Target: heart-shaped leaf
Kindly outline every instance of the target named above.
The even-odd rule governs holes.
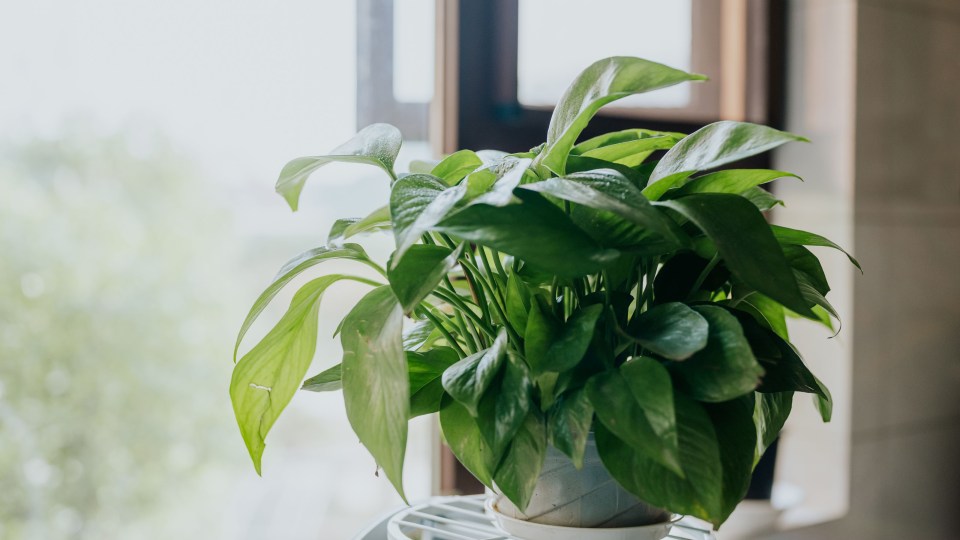
[[[421,353],[407,352],[407,361],[410,386],[410,414],[411,418],[425,414],[436,412],[440,409],[441,402],[444,392],[441,382],[442,373],[449,367],[458,361],[459,357],[455,351],[448,347],[437,347]]]
[[[582,468],[588,436],[591,430],[594,409],[583,389],[578,389],[562,396],[549,412],[548,429],[549,440],[551,444],[570,458],[577,469]]]
[[[494,476],[496,487],[518,508],[522,510],[526,509],[535,487],[542,467],[546,451],[547,437],[543,419],[534,411],[527,415],[514,437]]]
[[[446,216],[464,196],[466,192],[466,186],[462,184],[449,188],[438,179],[430,175],[414,174],[400,179],[395,183],[391,191],[390,208],[394,226],[394,233],[397,247],[390,264],[397,265],[408,249],[419,240],[422,235],[430,230]]]
[[[443,397],[439,416],[440,425],[444,440],[458,461],[485,486],[493,489],[493,471],[496,466],[498,459],[486,443],[476,423],[475,419],[464,406],[448,395]]]
[[[456,184],[470,173],[483,165],[483,162],[477,154],[469,150],[461,150],[447,156],[432,168],[429,172],[434,176],[442,180],[446,185],[451,186]]]
[[[636,317],[630,324],[630,337],[645,348],[666,358],[674,360],[684,360],[704,348],[707,344],[709,329],[706,319],[687,305],[677,302],[672,302],[656,306]]]
[[[417,307],[422,300],[432,293],[443,277],[459,263],[457,261],[463,250],[462,245],[455,250],[451,250],[443,246],[418,244],[411,246],[401,261],[395,265],[391,262],[388,266],[388,277],[390,285],[400,302],[405,313],[410,313]]]
[[[504,361],[507,342],[507,336],[505,331],[501,330],[491,347],[467,357],[450,367],[443,373],[442,380],[443,387],[452,397],[465,406],[472,416],[477,416],[478,406],[481,398],[493,381]]]
[[[493,450],[495,455],[501,455],[523,423],[531,408],[531,397],[532,385],[526,366],[522,360],[508,354],[504,367],[498,379],[485,393],[478,406],[477,424],[489,447]]]
[[[710,404],[705,406],[714,428],[718,441],[723,475],[721,508],[716,520],[720,522],[725,521],[746,495],[751,482],[757,441],[757,430],[754,421],[755,397],[753,393],[726,402]]]

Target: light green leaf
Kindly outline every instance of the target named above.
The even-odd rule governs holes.
[[[781,304],[760,293],[744,287],[738,287],[735,283],[733,293],[737,308],[751,314],[762,325],[770,329],[785,339],[789,339],[785,316],[785,310]]]
[[[448,395],[443,397],[439,417],[441,430],[444,440],[459,462],[484,485],[493,489],[493,470],[496,466],[497,461],[492,451],[486,443],[476,423],[475,419],[464,406]]]
[[[355,136],[326,155],[297,158],[286,164],[282,170],[276,185],[276,191],[286,199],[292,210],[297,211],[299,197],[306,179],[316,170],[330,162],[347,162],[373,165],[381,168],[394,178],[393,166],[402,144],[402,139],[399,129],[387,124],[373,124],[359,131]]]
[[[541,470],[546,452],[546,430],[543,421],[536,412],[531,412],[527,416],[514,438],[494,475],[496,486],[513,504],[523,511],[528,505]]]
[[[332,227],[328,235],[328,244],[334,246],[339,246],[346,239],[359,234],[391,230],[392,224],[389,207],[388,205],[384,205],[363,218],[341,219],[336,221]]]
[[[337,281],[350,278],[342,275],[331,275],[315,279],[304,285],[295,295],[287,311],[274,328],[237,363],[233,371],[230,387],[230,394],[235,414],[240,430],[257,472],[261,474],[261,460],[265,445],[265,438],[276,420],[297,391],[312,361],[315,351],[317,336],[318,309],[321,297],[328,287]]]
[[[780,178],[789,177],[800,178],[792,173],[782,171],[761,169],[728,169],[707,174],[693,179],[670,193],[670,198],[695,193],[720,193],[741,194],[751,188],[768,183]]]
[[[773,196],[770,192],[758,187],[752,187],[740,194],[748,200],[762,212],[765,212],[770,210],[776,206],[785,206],[785,203],[781,200]]]
[[[466,186],[462,184],[449,188],[438,179],[429,175],[415,174],[400,179],[393,186],[390,199],[390,208],[394,226],[394,233],[397,247],[392,259],[392,265],[398,264],[407,250],[427,232],[444,218],[463,197],[466,191]]]
[[[721,510],[716,520],[724,522],[746,495],[751,481],[757,444],[757,430],[754,420],[755,399],[752,393],[729,401],[705,406],[714,427],[718,440],[723,473]]]
[[[494,206],[503,206],[520,202],[513,194],[514,189],[521,183],[524,175],[532,163],[532,159],[507,156],[495,163],[470,174],[466,180],[468,205],[483,204]]]
[[[422,300],[432,293],[443,277],[458,264],[457,260],[463,250],[463,244],[454,251],[442,246],[418,244],[410,247],[403,259],[397,264],[393,264],[392,259],[388,267],[388,277],[390,285],[400,302],[405,313],[410,313],[417,307]]]
[[[617,258],[619,254],[616,250],[602,248],[571,222],[564,212],[538,194],[521,189],[514,192],[522,203],[498,207],[480,204],[467,207],[444,219],[434,229],[473,242],[490,247],[523,260],[527,263],[542,268],[546,268],[555,274],[565,277],[574,277],[596,272]]]
[[[342,367],[340,363],[308,379],[302,384],[301,389],[304,390],[316,392],[336,391],[342,389],[341,371]]]
[[[484,393],[493,381],[504,361],[507,342],[507,336],[505,331],[501,330],[491,347],[467,357],[450,367],[443,373],[442,380],[443,387],[452,397],[465,406],[472,416],[477,416],[479,403]]]
[[[612,57],[595,62],[581,73],[568,88],[558,102],[550,121],[546,146],[538,157],[538,162],[558,175],[564,175],[567,157],[580,134],[599,109],[610,102],[632,95],[674,85],[684,81],[705,80],[705,76],[691,74],[639,58],[627,57]]]
[[[549,440],[551,444],[570,458],[577,469],[582,468],[588,436],[591,430],[594,409],[583,389],[579,389],[562,396],[549,412],[548,429]]]
[[[846,255],[852,264],[858,268],[862,274],[862,269],[858,261],[851,255],[841,247],[828,239],[819,235],[810,232],[774,225],[770,225],[771,229],[775,237],[781,244],[788,245],[818,246],[823,247],[829,247],[840,251]]]
[[[813,316],[800,292],[792,271],[781,248],[759,210],[744,198],[736,195],[713,193],[699,193],[657,203],[675,211],[694,223],[714,242],[719,253],[729,270],[745,284],[779,302],[796,313],[806,316]]]
[[[632,141],[654,138],[668,137],[673,139],[675,143],[686,135],[681,133],[661,132],[638,128],[632,128],[630,129],[605,133],[591,138],[576,144],[570,151],[570,157],[583,155],[588,152],[604,147]]]
[[[563,326],[556,338],[549,346],[549,350],[546,354],[546,361],[543,366],[543,371],[561,372],[575,367],[583,357],[587,350],[593,337],[596,324],[603,312],[603,304],[595,304],[582,308],[573,314]]]
[[[651,200],[658,200],[671,188],[683,181],[696,172],[713,168],[768,151],[788,142],[807,140],[802,137],[757,124],[729,121],[720,121],[706,126],[684,138],[671,148],[661,159],[652,174],[644,193]]]
[[[671,148],[679,139],[669,135],[651,137],[618,143],[594,149],[583,153],[582,156],[618,163],[630,167],[638,166],[655,151]]]
[[[306,270],[321,262],[334,259],[344,259],[357,261],[373,268],[383,275],[383,270],[371,260],[361,246],[357,244],[347,244],[341,247],[322,247],[309,250],[288,261],[275,276],[273,281],[256,300],[247,315],[238,334],[235,344],[234,355],[235,360],[243,337],[265,308],[281,289],[297,276]],[[352,276],[353,280],[373,285],[381,285],[373,281]]]
[[[666,358],[674,360],[684,360],[705,347],[708,339],[708,325],[706,319],[687,305],[677,302],[671,302],[654,307],[642,313],[630,322],[630,337],[645,348]]]
[[[343,323],[341,342],[343,350],[342,374],[344,398],[348,420],[363,445],[367,448],[401,496],[405,498],[402,483],[402,473],[407,437],[407,422],[409,417],[410,395],[406,356],[402,346],[401,336],[403,313],[398,301],[388,285],[372,290],[356,304]]]
[[[493,451],[495,456],[500,456],[520,428],[531,409],[531,398],[532,384],[526,367],[522,360],[508,354],[504,369],[496,382],[486,392],[479,403],[478,410],[477,424],[488,445]]]
[[[764,372],[754,355],[751,348],[737,319],[721,307],[707,305],[692,306],[709,323],[709,335],[706,347],[687,360],[672,366],[688,393],[695,399],[708,402],[720,402],[733,399],[753,391],[759,384]]]
[[[483,162],[477,154],[470,150],[461,150],[447,156],[429,171],[432,175],[442,180],[446,185],[451,186],[456,184],[470,173],[483,165]]]
[[[431,321],[425,320],[416,323],[412,326],[404,331],[402,337],[404,350],[411,351],[416,351],[420,349],[425,345],[431,342],[431,339],[439,334],[436,330]]]

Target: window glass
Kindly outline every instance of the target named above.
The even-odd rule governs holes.
[[[393,93],[396,101],[407,103],[425,103],[431,101],[434,91],[434,55],[435,17],[434,12],[435,0],[394,0],[394,18]]]
[[[518,87],[518,98],[521,104],[531,106],[553,106],[576,75],[596,59],[617,55],[639,56],[685,70],[691,70],[692,18],[691,0],[592,0],[587,3],[571,0],[519,0]],[[617,103],[617,107],[680,108],[690,104],[690,85],[679,85],[647,94],[626,98]]]
[[[356,132],[356,2],[281,1],[269,3],[227,0],[154,2],[37,0],[9,6],[0,21],[0,252],[0,538],[50,539],[153,538],[293,539],[350,538],[373,518],[402,503],[347,424],[340,393],[297,395],[268,437],[261,479],[255,474],[234,421],[228,394],[234,336],[251,303],[287,258],[323,243],[334,218],[363,216],[387,199],[388,181],[381,171],[356,165],[332,165],[314,177],[304,191],[299,213],[291,213],[272,185],[287,159],[326,152]],[[344,283],[328,293],[322,304],[318,348],[311,375],[340,361],[339,341],[330,338],[342,316],[367,289]],[[407,462],[407,495],[414,500],[430,494],[432,441],[429,418],[412,427]],[[289,303],[296,283],[277,298],[244,342],[242,353],[269,329]],[[398,167],[427,154],[426,143],[405,145]],[[375,237],[371,251],[380,258],[389,253],[391,238]],[[354,266],[331,264],[324,271],[354,270]]]

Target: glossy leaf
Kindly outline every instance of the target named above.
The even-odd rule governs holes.
[[[759,385],[764,372],[754,355],[749,343],[737,319],[721,307],[706,305],[698,305],[693,307],[709,323],[709,335],[706,347],[687,360],[672,366],[688,394],[695,399],[708,402],[720,402],[730,400],[751,392]]]
[[[645,348],[666,358],[674,360],[685,360],[702,349],[707,345],[709,326],[703,316],[686,305],[678,302],[672,302],[656,306],[635,318],[630,324],[630,337]]]
[[[272,282],[255,301],[242,324],[235,343],[234,354],[235,360],[243,337],[262,312],[283,287],[306,270],[324,261],[335,259],[343,259],[357,261],[372,267],[382,272],[376,264],[370,260],[363,248],[357,244],[347,244],[341,247],[322,247],[309,250],[292,259],[285,264],[274,278]],[[373,285],[380,284],[360,277],[348,277],[353,280]]]
[[[341,371],[342,367],[340,363],[308,379],[302,384],[301,389],[304,390],[316,392],[337,391],[342,389]]]
[[[442,383],[444,388],[452,397],[465,406],[472,416],[477,416],[479,402],[499,371],[504,361],[507,342],[506,332],[502,330],[489,348],[464,358],[446,370],[442,377]]]
[[[679,139],[671,135],[661,135],[617,143],[593,149],[582,153],[582,157],[589,157],[618,163],[631,167],[639,165],[656,150],[670,149]]]
[[[548,430],[549,440],[551,444],[570,458],[578,470],[583,467],[585,449],[592,424],[594,409],[587,396],[585,390],[580,389],[563,395],[552,408],[549,414]]]
[[[405,330],[402,335],[402,341],[404,350],[411,351],[416,351],[430,342],[432,337],[438,333],[430,320],[424,320],[417,323]]]
[[[402,483],[402,473],[407,437],[407,421],[409,417],[410,392],[405,351],[402,347],[401,335],[403,314],[398,301],[389,287],[384,286],[373,290],[359,301],[345,319],[341,333],[343,353],[342,372],[343,390],[347,416],[354,431],[363,445],[367,448],[401,496],[405,498]]]
[[[520,279],[516,273],[510,273],[507,279],[506,287],[505,304],[506,316],[510,324],[522,338],[524,336],[528,320],[528,313],[531,308],[531,294],[525,283]]]
[[[802,137],[757,124],[731,121],[720,121],[706,126],[682,139],[662,157],[653,172],[644,193],[650,200],[656,200],[662,197],[668,190],[698,171],[707,170],[765,152],[788,142],[807,140]]]
[[[458,461],[483,484],[492,489],[493,485],[493,470],[496,466],[496,458],[482,436],[474,418],[464,406],[449,396],[444,396],[439,414],[440,427],[444,440]]]
[[[389,207],[388,205],[384,205],[363,218],[353,219],[341,219],[336,221],[332,227],[328,235],[328,244],[335,246],[342,245],[344,240],[359,234],[391,230],[392,224]]]
[[[462,184],[449,188],[438,179],[429,175],[415,174],[399,179],[392,188],[390,199],[390,208],[394,226],[394,234],[397,247],[392,259],[392,264],[396,265],[411,246],[420,240],[421,236],[442,220],[464,196],[467,188]]]
[[[478,170],[467,177],[467,197],[469,205],[480,204],[495,206],[504,206],[520,202],[513,194],[514,189],[521,183],[524,175],[532,163],[532,159],[526,158],[520,159],[506,156],[504,159],[483,169]]]
[[[794,394],[793,392],[762,393],[758,392],[755,395],[755,406],[753,419],[757,432],[757,445],[754,455],[755,464],[768,448],[777,438],[791,412]]]
[[[488,445],[497,457],[501,455],[520,428],[531,409],[531,398],[532,384],[526,367],[521,359],[508,355],[498,380],[489,388],[480,401],[478,408],[477,424]]]
[[[380,167],[394,178],[393,167],[402,142],[400,131],[393,126],[386,124],[373,124],[359,131],[355,136],[326,155],[297,158],[286,164],[282,170],[276,185],[276,191],[286,199],[292,210],[297,210],[300,193],[306,180],[314,171],[331,162],[363,163]]]
[[[728,169],[711,173],[692,179],[671,193],[671,198],[694,193],[719,193],[740,194],[751,188],[765,184],[781,178],[789,177],[800,178],[795,174],[783,171],[760,169]]]
[[[544,371],[562,372],[575,367],[583,357],[593,337],[596,324],[603,312],[603,305],[596,304],[583,308],[572,315],[563,326],[556,338],[549,346],[546,356],[546,361],[543,366]]]
[[[760,212],[748,201],[741,196],[726,194],[700,193],[658,203],[677,212],[697,225],[714,243],[725,264],[736,277],[752,288],[772,298],[797,313],[806,316],[813,316],[800,292],[792,271],[778,243]]]
[[[469,241],[488,246],[564,277],[572,277],[597,272],[620,255],[617,251],[603,248],[573,224],[561,210],[538,194],[520,188],[515,193],[522,203],[500,207],[494,207],[482,204],[474,205],[461,210],[440,222],[434,229]]]
[[[721,522],[725,521],[747,494],[751,481],[757,444],[757,431],[754,420],[755,399],[753,393],[722,403],[709,404],[706,408],[714,427],[719,447],[723,475],[722,490],[722,500],[719,514],[716,519]]]
[[[483,165],[483,162],[477,154],[469,150],[461,150],[449,155],[444,158],[429,171],[432,175],[442,180],[446,185],[451,186],[456,184],[470,173]]]
[[[258,475],[261,471],[261,459],[265,446],[265,439],[273,424],[299,388],[312,361],[316,346],[319,303],[323,294],[329,286],[348,276],[332,275],[318,278],[307,283],[295,294],[289,308],[274,328],[237,363],[234,369],[230,385],[230,394],[236,418],[243,438]]]
[[[463,250],[462,245],[455,250],[451,250],[443,246],[418,244],[411,246],[399,264],[388,263],[388,280],[405,313],[410,313],[418,306],[420,302],[433,292],[444,276],[458,264],[458,259]]]
[[[774,225],[770,226],[775,237],[781,244],[794,245],[829,247],[840,251],[846,255],[850,261],[862,274],[862,269],[859,262],[849,253],[837,244],[822,236],[810,232]]]
[[[749,201],[762,212],[765,212],[770,210],[776,206],[785,206],[785,203],[781,200],[773,196],[770,192],[758,187],[753,187],[740,194]]]
[[[537,482],[543,463],[546,451],[547,440],[544,422],[535,412],[530,412],[516,433],[494,476],[496,487],[521,511],[527,507]]]
[[[441,382],[441,377],[444,370],[458,361],[459,357],[455,351],[448,347],[437,347],[422,353],[407,352],[407,360],[410,390],[410,418],[439,411],[444,392]]]
[[[548,130],[546,146],[538,157],[540,163],[558,175],[564,175],[567,156],[581,133],[599,109],[610,102],[632,95],[674,85],[682,82],[706,79],[701,75],[691,74],[639,58],[627,57],[612,57],[595,62],[583,71],[566,90],[554,110]]]
[[[532,298],[525,331],[524,352],[526,361],[535,377],[551,369],[551,358],[549,353],[553,344],[558,340],[562,330],[561,324],[543,303],[536,298]]]
[[[632,128],[630,129],[605,133],[577,143],[570,151],[570,157],[582,155],[588,152],[604,147],[637,140],[664,137],[669,137],[677,141],[683,138],[685,135],[681,133],[662,132],[638,128]]]

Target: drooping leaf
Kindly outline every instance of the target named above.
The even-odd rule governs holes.
[[[669,375],[664,368],[653,359],[634,359],[640,361],[634,369],[609,370],[594,376],[586,383],[586,392],[598,418],[605,427],[636,450],[643,453],[650,459],[680,476],[684,474],[679,457],[675,418],[671,418],[673,390]]]
[[[658,203],[677,212],[697,225],[714,243],[725,264],[736,277],[752,288],[772,298],[797,313],[809,317],[813,316],[800,292],[792,271],[780,246],[760,212],[749,201],[737,195],[710,193],[698,193]]]
[[[590,120],[600,108],[609,103],[627,96],[673,85],[686,81],[703,80],[705,76],[692,74],[639,58],[627,57],[612,57],[595,62],[583,71],[566,90],[554,110],[548,131],[546,146],[538,157],[538,162],[558,175],[564,175],[567,157],[579,136]]]
[[[720,121],[708,125],[682,139],[662,157],[653,172],[644,193],[651,200],[660,199],[668,190],[698,171],[706,170],[762,153],[789,142],[807,140],[802,137],[757,124],[731,121]]]
[[[754,455],[754,465],[760,459],[766,450],[777,438],[791,412],[794,394],[793,392],[762,393],[756,391],[755,396],[754,422],[757,432],[757,445]]]
[[[531,294],[525,283],[519,278],[517,274],[511,272],[507,279],[505,301],[506,316],[510,324],[522,338],[524,337],[526,327],[528,320],[528,313],[531,308]]]
[[[491,347],[462,359],[444,372],[442,378],[443,387],[452,397],[465,406],[471,415],[477,416],[479,402],[499,371],[504,361],[507,342],[507,336],[505,331],[501,330]]]
[[[771,194],[770,192],[759,187],[752,187],[740,194],[742,196],[752,203],[759,211],[764,212],[768,211],[778,205],[781,206],[785,206],[785,203]]]
[[[543,364],[543,370],[557,372],[565,371],[574,367],[583,357],[593,337],[596,324],[603,312],[603,306],[599,304],[584,307],[576,312],[569,318],[550,345],[546,355],[546,360]]]
[[[328,244],[332,246],[340,246],[345,239],[360,234],[390,230],[392,227],[389,205],[384,205],[363,218],[353,219],[341,219],[336,221],[332,227],[328,235]]]
[[[597,272],[619,255],[617,251],[603,248],[573,224],[563,211],[538,194],[519,188],[514,194],[522,203],[499,207],[480,204],[467,207],[442,220],[434,229],[469,241],[488,246],[564,277],[573,277]]]
[[[494,475],[495,486],[521,511],[527,507],[538,479],[544,460],[547,442],[545,425],[543,420],[535,410],[528,414],[515,435],[507,451]]]
[[[679,139],[671,135],[661,135],[616,143],[586,151],[580,154],[584,157],[589,157],[618,163],[630,167],[636,166],[641,163],[655,151],[671,148]]]
[[[838,321],[841,321],[837,311],[817,288],[813,279],[809,277],[806,273],[798,270],[794,270],[795,275],[802,295],[806,300],[810,306],[819,306],[825,310]]]
[[[694,193],[718,193],[741,194],[751,188],[765,184],[781,178],[789,177],[800,178],[792,173],[782,171],[761,169],[727,169],[703,175],[689,181],[670,193],[671,198]]]
[[[754,421],[755,398],[753,393],[726,402],[710,404],[705,406],[712,422],[718,441],[723,472],[722,493],[722,501],[718,521],[724,522],[746,495],[751,481],[757,444],[757,431]]]
[[[672,360],[685,360],[706,346],[708,338],[708,325],[706,319],[687,305],[677,302],[671,302],[656,306],[640,314],[630,324],[630,337],[648,350]]]
[[[733,293],[737,308],[751,314],[762,325],[778,334],[781,338],[788,339],[788,330],[786,325],[785,310],[781,304],[760,293],[734,284]]]
[[[548,416],[548,430],[549,440],[551,444],[570,458],[577,469],[582,468],[588,436],[591,430],[594,409],[583,389],[578,389],[562,396],[551,409]]]
[[[478,408],[477,424],[488,445],[497,457],[502,455],[509,443],[520,428],[531,409],[531,397],[532,385],[527,368],[522,360],[508,354],[503,370],[481,399]]]
[[[363,163],[380,167],[394,178],[393,166],[400,149],[402,138],[399,130],[388,124],[373,124],[359,131],[355,136],[326,155],[297,158],[286,164],[282,170],[276,185],[276,191],[286,199],[292,210],[297,210],[300,193],[306,180],[314,171],[331,162]]]
[[[342,374],[344,398],[348,420],[361,442],[370,452],[401,496],[405,498],[402,483],[402,471],[407,439],[407,422],[409,417],[410,393],[406,357],[401,338],[403,311],[389,286],[382,286],[370,292],[357,303],[345,319],[341,333],[341,342],[343,350]]]
[[[421,236],[444,218],[464,196],[466,189],[463,184],[449,188],[438,179],[429,175],[415,174],[399,179],[392,188],[390,199],[390,209],[394,227],[394,234],[397,247],[392,259],[392,264],[398,264],[408,249],[419,240]]]
[[[721,522],[722,504],[723,469],[717,437],[709,417],[701,405],[680,393],[673,393],[677,420],[680,462],[686,478],[679,476],[616,436],[602,423],[595,426],[598,451],[605,467],[624,488],[648,503],[674,512],[693,516],[710,521],[719,527]]]
[[[410,247],[403,259],[396,266],[391,262],[388,266],[388,280],[405,313],[411,313],[416,306],[434,290],[444,276],[458,264],[457,260],[464,249],[462,245],[455,250],[436,245],[417,244]]]
[[[357,261],[373,268],[382,274],[381,270],[368,256],[361,246],[357,244],[348,244],[337,248],[322,247],[309,250],[288,261],[280,270],[271,283],[256,300],[245,318],[237,337],[234,350],[234,359],[245,334],[270,302],[279,292],[283,287],[303,272],[321,262],[334,259],[343,259]],[[357,277],[351,277],[353,280],[373,285],[381,285],[373,281]]]
[[[552,346],[558,339],[562,332],[561,324],[550,311],[548,306],[537,297],[533,297],[531,301],[530,309],[525,330],[524,352],[526,361],[535,377],[550,369],[551,358],[549,352]]]
[[[482,483],[489,488],[493,489],[493,470],[496,466],[496,459],[480,432],[475,419],[464,406],[449,396],[444,395],[439,413],[440,425],[444,440],[452,452],[461,464]]]
[[[692,306],[709,323],[709,334],[706,347],[685,361],[671,366],[682,382],[682,386],[691,397],[700,401],[719,402],[730,400],[751,392],[759,385],[764,372],[754,355],[749,343],[737,319],[721,307],[707,305]]]
[[[304,390],[316,392],[336,391],[342,389],[341,371],[342,367],[340,363],[308,379],[302,384],[301,389]]]
[[[299,388],[312,361],[315,352],[317,336],[318,310],[321,297],[328,287],[336,282],[350,277],[341,275],[331,275],[314,279],[303,286],[294,296],[289,308],[274,328],[237,363],[233,372],[230,387],[230,394],[239,428],[258,475],[261,471],[261,460],[265,445],[265,439],[273,424]]]
[[[407,352],[407,360],[410,389],[410,418],[439,411],[444,392],[441,382],[441,377],[444,370],[458,361],[459,357],[455,351],[448,347],[437,347],[421,353]]]
[[[447,156],[429,171],[432,175],[442,180],[446,185],[451,186],[456,184],[471,172],[484,165],[481,159],[475,152],[468,150],[461,150]]]
[[[819,259],[805,247],[799,245],[785,244],[780,244],[788,261],[788,262],[793,269],[805,273],[810,280],[812,285],[824,296],[830,291],[830,286]]]
[[[829,247],[840,251],[846,255],[850,261],[862,274],[862,269],[859,262],[849,253],[835,243],[824,237],[810,232],[783,227],[775,225],[771,225],[771,229],[775,237],[781,244],[794,245]]]

